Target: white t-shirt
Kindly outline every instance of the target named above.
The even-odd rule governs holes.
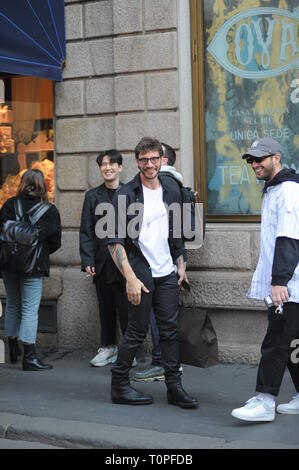
[[[169,229],[168,222],[168,216],[166,208],[163,201],[163,193],[161,185],[156,191],[143,186],[144,205],[143,220],[139,237],[139,245],[141,250],[151,267],[153,277],[162,277],[168,275],[175,270],[169,247],[168,240]]]
[[[281,237],[286,237],[299,240],[299,183],[288,181],[276,186],[270,186],[263,198],[261,217],[261,246],[259,259],[248,294],[252,298],[263,299],[268,296],[271,292],[272,268],[275,248],[276,238]],[[294,273],[287,285],[291,294],[288,301],[299,303],[299,262]]]

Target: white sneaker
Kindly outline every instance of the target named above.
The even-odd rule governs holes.
[[[285,404],[281,404],[277,406],[277,411],[278,413],[287,414],[299,414],[299,396],[295,396],[289,403]]]
[[[271,403],[260,397],[255,396],[247,401],[244,407],[239,408],[232,410],[232,416],[241,420],[247,421],[260,422],[269,422],[275,420],[275,402]]]
[[[107,364],[115,362],[117,358],[117,346],[111,346],[109,347],[101,347],[98,349],[98,353],[90,362],[91,365],[95,367],[99,367],[107,365]]]
[[[132,364],[132,367],[136,367],[138,364],[135,356]]]

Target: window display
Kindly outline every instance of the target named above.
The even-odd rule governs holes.
[[[298,0],[234,0],[225,2],[217,0],[208,0],[201,3],[197,10],[199,15],[198,24],[202,26],[203,59],[202,88],[199,93],[204,111],[199,117],[200,125],[200,139],[205,142],[199,157],[205,161],[201,165],[200,181],[204,189],[204,201],[209,221],[230,220],[257,220],[261,206],[261,189],[263,184],[257,180],[247,164],[241,158],[253,142],[262,137],[269,137],[278,140],[282,149],[282,165],[299,171],[298,155],[299,141],[299,106],[292,97],[295,93],[294,88],[299,78],[298,62],[299,58]]]
[[[0,208],[7,199],[16,195],[22,174],[29,168],[37,168],[41,170],[45,177],[50,202],[54,202],[54,153],[53,130],[53,102],[52,81],[43,79],[30,77],[14,77],[0,76]]]

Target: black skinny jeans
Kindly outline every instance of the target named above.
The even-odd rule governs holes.
[[[159,278],[150,278],[146,281],[143,281],[150,293],[142,293],[141,303],[136,306],[129,303],[129,319],[127,329],[119,347],[117,360],[111,368],[112,376],[112,387],[129,384],[129,372],[134,358],[139,347],[143,342],[147,334],[150,318],[151,308],[153,306],[159,331],[163,365],[165,370],[165,379],[166,385],[176,384],[180,382],[180,374],[179,369],[180,363],[179,354],[178,331],[178,314],[179,292],[176,274],[172,272],[170,275]]]
[[[281,384],[286,368],[288,368],[297,392],[299,393],[299,364],[297,361],[291,362],[291,356],[292,352],[291,343],[294,339],[299,339],[299,303],[287,302],[284,306],[282,315],[275,313],[275,308],[273,307],[268,310],[268,317],[269,323],[266,335],[261,348],[262,357],[259,365],[256,390],[263,393],[267,393],[278,396]]]
[[[101,346],[105,347],[117,344],[116,343],[116,337],[117,315],[118,314],[122,334],[124,335],[127,327],[128,317],[128,301],[124,283],[118,282],[113,282],[111,283],[107,282],[105,275],[96,277],[95,281],[99,305],[99,312],[101,328]]]

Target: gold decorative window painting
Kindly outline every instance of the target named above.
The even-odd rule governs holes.
[[[37,168],[41,170],[45,177],[48,192],[49,200],[54,203],[54,154],[53,131],[53,102],[52,81],[44,79],[29,77],[8,77],[4,75],[0,77],[0,208],[8,198],[16,195],[22,174],[29,168]]]
[[[197,16],[197,31],[193,31],[193,38],[201,38],[202,56],[202,68],[198,67],[200,94],[199,105],[205,110],[198,114],[199,127],[194,130],[200,134],[198,153],[204,161],[200,168],[205,170],[196,175],[204,187],[205,207],[211,221],[243,216],[253,216],[260,213],[262,183],[257,181],[249,165],[240,158],[255,140],[262,137],[270,137],[279,141],[283,155],[283,166],[299,170],[299,105],[297,97],[299,93],[299,11],[298,0],[233,0],[229,1],[217,0],[205,0],[196,4],[191,0]]]

